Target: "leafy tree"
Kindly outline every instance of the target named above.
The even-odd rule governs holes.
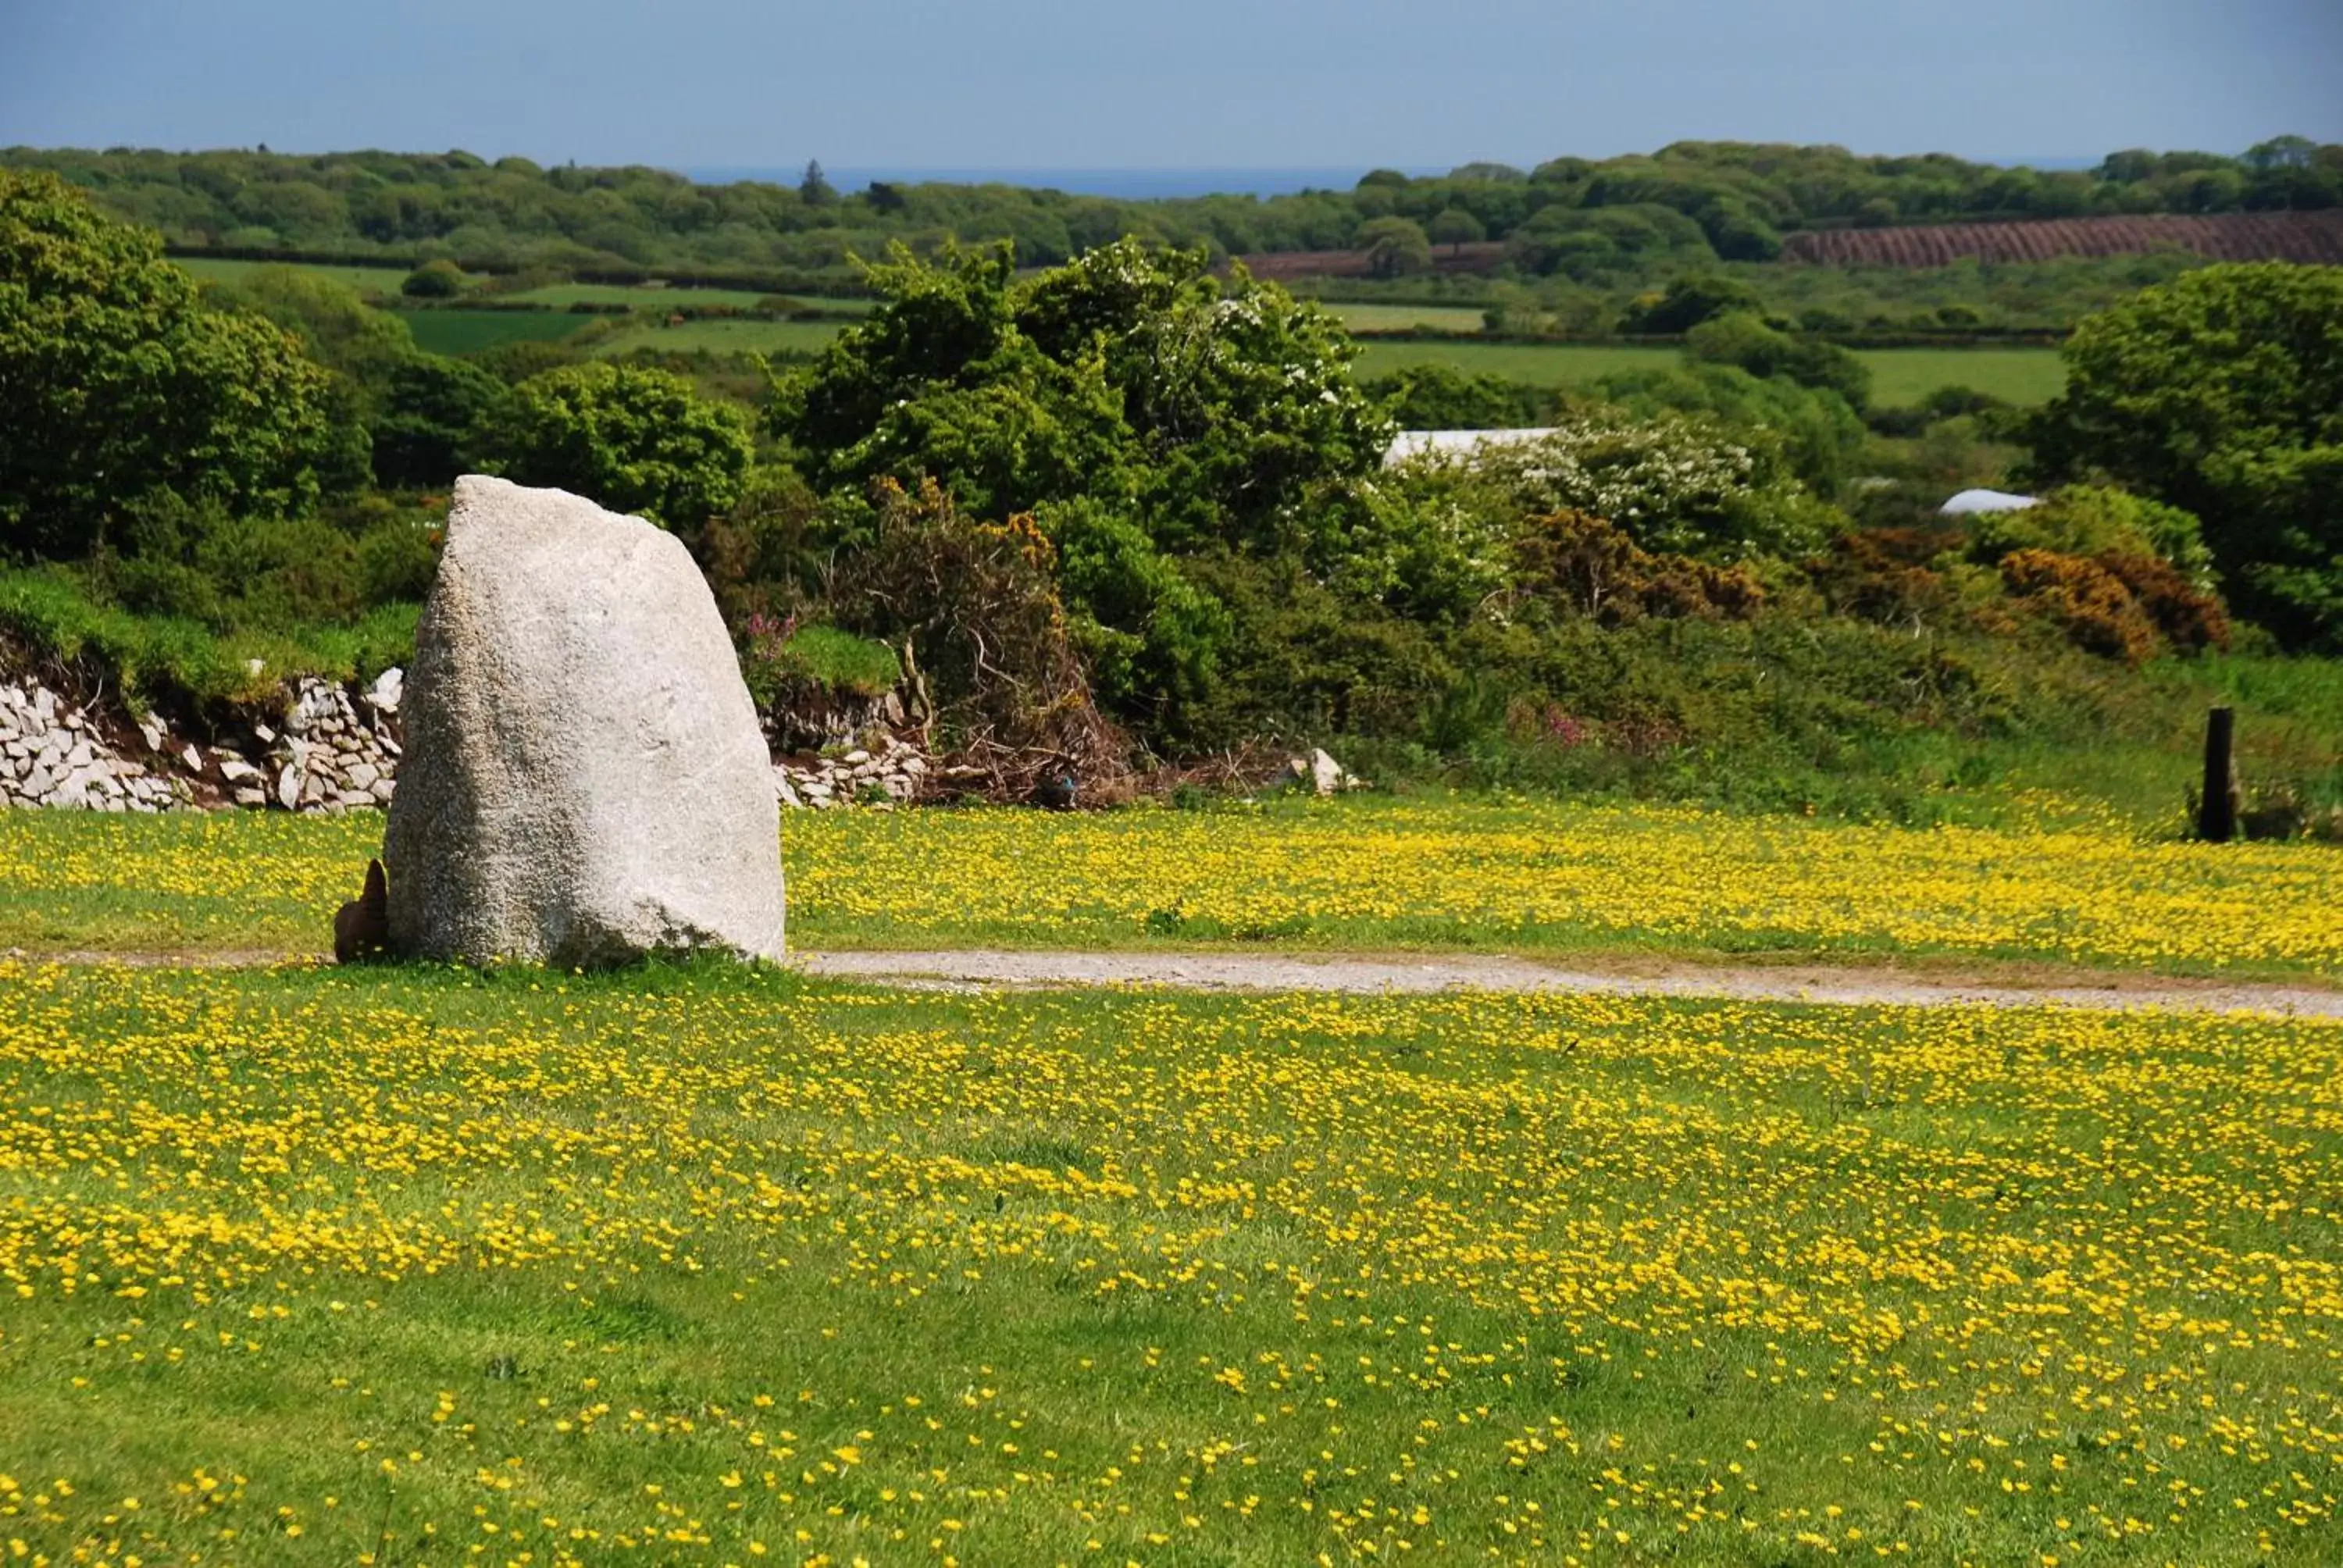
[[[1662,294],[1639,296],[1620,321],[1619,331],[1633,334],[1681,334],[1718,316],[1733,313],[1757,313],[1763,303],[1754,288],[1741,280],[1715,273],[1689,275],[1674,280]]]
[[[504,384],[478,366],[447,357],[418,354],[400,363],[392,372],[372,426],[371,467],[376,482],[387,488],[407,489],[436,488],[448,485],[462,471],[479,432],[491,423],[508,395]]]
[[[294,266],[266,266],[252,269],[229,285],[216,286],[216,297],[222,302],[257,313],[296,336],[311,359],[355,381],[371,403],[394,369],[420,352],[407,324],[398,315],[372,307],[357,291],[321,272]]]
[[[1550,389],[1508,380],[1493,374],[1468,374],[1442,364],[1406,367],[1392,375],[1365,384],[1364,390],[1390,408],[1393,420],[1401,428],[1415,430],[1519,428],[1534,427],[1553,416],[1554,397]]]
[[[801,201],[809,206],[822,206],[835,204],[839,195],[827,178],[819,160],[809,160],[799,183],[799,191]]]
[[[1425,231],[1432,243],[1451,246],[1451,254],[1455,254],[1464,244],[1480,242],[1486,238],[1486,225],[1464,207],[1445,207],[1433,216]]]
[[[451,261],[442,258],[427,262],[407,275],[400,286],[402,294],[409,297],[427,299],[447,299],[458,297],[464,292],[465,281],[461,269]]]
[[[1433,260],[1430,240],[1422,226],[1408,218],[1393,216],[1372,218],[1361,225],[1354,238],[1355,247],[1365,252],[1372,275],[1385,278],[1411,276],[1433,270]]]
[[[1607,400],[1639,416],[1649,417],[1665,411],[1704,417],[1726,428],[1763,433],[1765,440],[1779,443],[1791,472],[1819,497],[1837,498],[1859,470],[1871,439],[1864,420],[1835,390],[1805,387],[1785,377],[1758,377],[1734,365],[1691,362],[1680,367],[1617,372],[1598,380],[1594,388]]]
[[[867,275],[881,303],[809,366],[777,383],[771,421],[813,482],[850,512],[873,480],[933,481],[978,517],[1005,518],[1029,512],[1053,546],[1075,634],[1116,708],[1177,731],[1183,711],[1210,686],[1227,616],[1192,578],[1185,562],[1201,549],[1310,550],[1324,541],[1341,508],[1317,504],[1325,487],[1357,481],[1379,463],[1391,427],[1348,375],[1356,349],[1335,317],[1244,275],[1215,278],[1202,251],[1165,254],[1123,240],[1020,284],[1006,251],[948,252],[930,264],[900,251]]]
[[[164,259],[157,236],[100,217],[85,196],[52,175],[0,169],[0,535],[13,552],[58,558],[81,558],[106,538],[109,518],[136,497],[163,489],[238,514],[279,517],[302,513],[317,496],[317,467],[328,433],[322,406],[327,379],[285,331],[250,313],[206,309],[191,277]]]
[[[1756,377],[1784,377],[1803,386],[1835,391],[1858,411],[1867,403],[1871,377],[1869,368],[1852,353],[1836,346],[1781,332],[1752,314],[1735,313],[1712,317],[1686,334],[1685,355],[1691,361],[1737,366]]]
[[[2066,342],[2066,389],[2042,410],[2029,428],[2038,468],[2051,478],[2107,478],[2201,518],[2206,543],[2237,607],[2295,642],[2343,639],[2343,269],[2268,263],[2205,267],[2086,320]]]
[[[522,483],[567,488],[616,510],[641,515],[662,526],[691,534],[738,501],[754,452],[748,417],[734,406],[702,399],[684,379],[662,370],[598,362],[553,370],[521,384],[483,436],[484,467]]]

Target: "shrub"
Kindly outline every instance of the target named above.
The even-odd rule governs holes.
[[[1561,420],[1548,438],[1458,455],[1426,455],[1403,467],[1401,474],[1414,485],[1490,485],[1524,515],[1584,512],[1614,523],[1647,550],[1718,559],[1799,555],[1819,548],[1838,524],[1836,514],[1812,496],[1790,473],[1780,443],[1762,429],[1729,430],[1709,420],[1668,414],[1638,419],[1620,409],[1598,408]]]
[[[2207,591],[2170,563],[2148,556],[2127,555],[2111,551],[2097,557],[2097,563],[2122,582],[2167,644],[2185,653],[2228,648],[2232,631],[2226,609],[2218,597]]]
[[[1747,618],[1765,603],[1765,590],[1744,567],[1721,568],[1681,556],[1653,555],[1640,548],[1627,535],[1602,519],[1575,512],[1559,512],[1527,520],[1513,546],[1518,588],[1608,626],[1624,625],[1647,617]]]
[[[482,433],[483,467],[520,483],[568,488],[615,510],[640,514],[661,526],[696,534],[708,519],[737,502],[754,452],[748,417],[735,407],[701,398],[683,378],[658,369],[596,363],[553,370],[520,385]]]
[[[462,271],[452,262],[443,258],[426,262],[409,274],[400,284],[401,294],[411,298],[432,299],[447,299],[458,297],[465,291],[466,284]]]
[[[1094,707],[1055,581],[1056,550],[1029,515],[993,524],[970,518],[931,481],[914,493],[884,479],[875,487],[876,535],[871,547],[841,564],[832,600],[840,619],[867,635],[911,645],[948,733],[990,765],[1000,783],[1022,790],[1058,769],[1086,778],[1119,777],[1126,771],[1125,740]]]
[[[1682,334],[1722,314],[1760,311],[1763,304],[1755,290],[1745,283],[1716,274],[1699,274],[1678,278],[1668,285],[1664,292],[1638,296],[1618,323],[1618,331],[1628,334]]]
[[[2097,557],[2110,553],[2167,560],[2188,576],[2202,579],[2211,566],[2197,518],[2185,511],[2106,486],[2068,486],[2053,492],[2041,505],[2009,511],[1977,515],[1970,520],[1973,557],[1990,566],[2016,549],[2031,548],[2067,555]]]
[[[106,539],[110,521],[131,498],[166,489],[242,514],[286,516],[306,510],[318,496],[317,467],[327,447],[326,376],[283,330],[253,315],[205,308],[193,279],[164,259],[157,236],[99,217],[85,196],[53,176],[0,169],[0,533],[15,550],[57,560],[85,558]]]
[[[1954,595],[1936,562],[1964,547],[1966,536],[1942,528],[1867,528],[1835,537],[1826,553],[1810,561],[1807,571],[1833,608],[1882,623],[1924,622],[1948,606]]]
[[[2025,548],[2005,555],[2000,563],[2001,575],[2010,593],[2022,600],[2026,608],[2059,628],[2080,648],[2137,666],[2156,651],[2157,629],[2122,578],[2097,561],[2037,548]]]
[[[1777,330],[1753,314],[1738,313],[1715,317],[1693,328],[1686,336],[1685,355],[1694,361],[1735,365],[1762,378],[1782,377],[1807,387],[1835,391],[1859,412],[1867,403],[1871,378],[1869,367],[1849,351],[1829,343],[1797,337]]]
[[[1554,417],[1555,398],[1553,390],[1489,374],[1469,374],[1437,364],[1408,367],[1383,377],[1362,382],[1362,390],[1387,409],[1394,424],[1404,429],[1476,429],[1533,427]]]

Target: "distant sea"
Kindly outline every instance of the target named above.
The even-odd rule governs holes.
[[[1230,194],[1266,196],[1312,189],[1349,191],[1368,169],[1363,166],[1269,168],[1071,169],[1004,168],[998,169],[825,166],[825,177],[835,189],[852,194],[874,182],[899,183],[1001,184],[1127,199],[1148,199]],[[794,186],[802,178],[803,167],[721,166],[689,167],[679,171],[697,183],[714,184],[756,181]],[[1412,175],[1445,173],[1445,167],[1404,169]]]

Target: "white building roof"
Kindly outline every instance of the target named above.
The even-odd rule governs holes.
[[[1956,494],[1939,508],[1939,516],[1956,516],[1996,513],[2023,509],[2042,504],[2040,498],[2002,492],[1986,488],[1970,488]]]

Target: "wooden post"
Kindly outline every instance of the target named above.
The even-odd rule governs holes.
[[[2237,811],[2233,769],[2234,709],[2225,706],[2210,709],[2206,734],[2202,790],[2197,826],[2199,838],[2207,842],[2227,842],[2236,835]]]

